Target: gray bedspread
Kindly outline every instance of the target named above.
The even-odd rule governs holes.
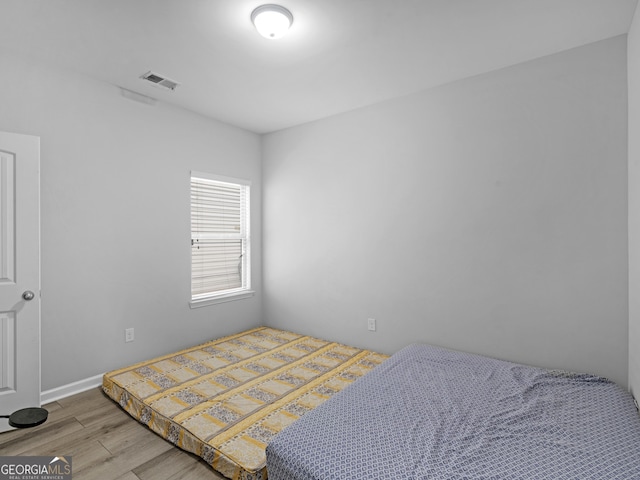
[[[596,376],[546,370],[426,345],[412,345],[400,351],[375,369],[279,433],[266,448],[268,480],[408,479],[451,480],[509,479],[536,480],[629,480],[640,479],[640,420],[631,395],[612,382]]]

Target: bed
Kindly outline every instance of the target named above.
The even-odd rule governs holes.
[[[103,391],[133,417],[173,444],[202,458],[217,471],[228,478],[247,480],[266,480],[265,446],[281,430],[381,364],[388,357],[378,353],[266,327],[260,327],[107,373],[103,378]]]
[[[414,479],[445,480],[541,480],[625,480],[640,479],[640,420],[631,395],[610,381],[596,376],[540,369],[427,345],[411,345],[398,352],[370,373],[352,384],[275,436],[266,449],[269,480]]]

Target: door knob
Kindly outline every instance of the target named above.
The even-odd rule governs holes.
[[[34,299],[35,297],[35,296],[34,292],[27,290],[22,294],[22,298],[26,301],[30,301]]]

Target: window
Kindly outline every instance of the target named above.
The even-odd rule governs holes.
[[[243,180],[191,172],[191,306],[196,307],[250,296],[254,293],[250,289],[250,246],[249,209],[250,183]]]

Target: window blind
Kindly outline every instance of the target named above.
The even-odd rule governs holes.
[[[191,173],[191,240],[192,262],[191,289],[192,300],[196,300],[250,289],[249,280],[249,188],[248,184],[217,180],[215,176]]]

